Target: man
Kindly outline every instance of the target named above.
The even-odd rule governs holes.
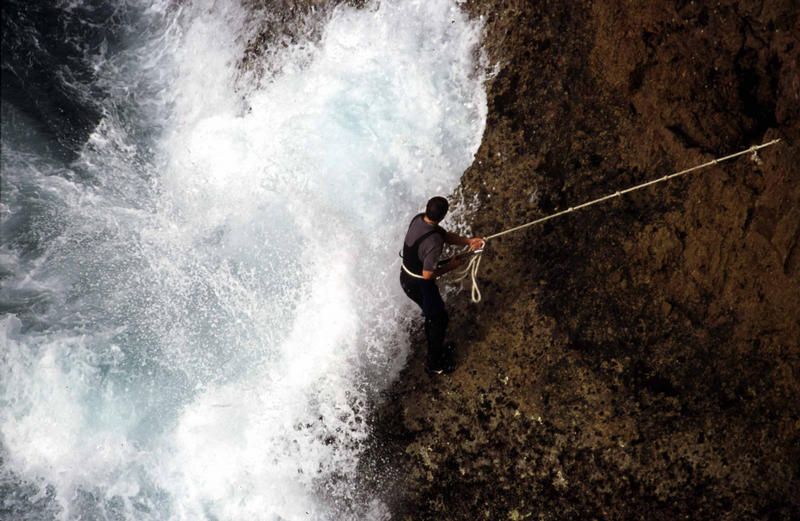
[[[425,318],[425,333],[428,345],[426,368],[429,372],[440,374],[452,372],[455,367],[451,344],[445,346],[444,339],[449,318],[434,278],[444,274],[458,267],[462,261],[461,256],[454,256],[440,266],[439,260],[444,244],[468,245],[471,252],[481,248],[485,241],[480,238],[467,238],[446,231],[439,226],[439,222],[444,218],[449,208],[447,200],[442,197],[433,197],[428,201],[425,212],[417,215],[412,219],[405,237],[403,251],[403,266],[400,278],[401,285],[406,295],[419,305]]]

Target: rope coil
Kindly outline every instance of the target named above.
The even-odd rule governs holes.
[[[757,160],[757,151],[778,143],[781,139],[776,139],[759,145],[755,145],[745,150],[722,157],[714,159],[699,165],[630,187],[567,209],[548,215],[509,229],[484,237],[484,244],[490,240],[507,234],[527,228],[564,215],[573,211],[591,206],[615,197],[620,197],[624,194],[642,189],[648,186],[663,182],[673,178],[685,175],[693,172],[749,153],[753,153],[753,159]],[[476,303],[480,302],[482,297],[477,282],[477,275],[482,255],[482,248],[472,256],[464,269],[456,272],[452,282],[459,282],[469,277],[471,282],[471,300]],[[408,273],[412,275],[403,265],[403,269]]]

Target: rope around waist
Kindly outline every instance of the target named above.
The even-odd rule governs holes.
[[[410,276],[419,279],[423,279],[425,278],[421,275],[416,274],[410,271],[405,265],[401,259],[401,265],[403,272],[404,272]]]

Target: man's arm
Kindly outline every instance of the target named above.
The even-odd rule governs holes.
[[[462,263],[463,255],[458,255],[452,257],[447,264],[436,268],[432,273],[423,269],[423,277],[427,279],[438,277],[443,275],[459,267]],[[431,275],[426,277],[426,273]]]
[[[464,260],[470,257],[474,253],[471,251],[452,256],[447,263],[438,267],[433,271],[422,270],[423,277],[427,279],[431,279],[445,274],[457,268],[463,264]]]
[[[445,241],[447,244],[464,245],[469,245],[469,239],[465,237],[460,236],[452,232],[446,232],[445,237]]]
[[[471,238],[463,237],[451,232],[445,232],[444,242],[450,244],[470,246],[470,253],[483,247],[485,241],[481,238]],[[423,278],[430,280],[445,274],[455,269],[461,265],[462,261],[466,254],[453,256],[448,263],[443,266],[438,267],[431,271],[423,269],[422,274]],[[440,247],[439,252],[442,251]],[[435,255],[438,257],[438,253]]]
[[[422,275],[424,279],[430,280],[445,274],[452,270],[456,268],[461,264],[461,259],[457,256],[453,256],[447,264],[437,267],[434,271],[422,270]]]
[[[449,244],[461,245],[465,246],[469,246],[472,251],[479,249],[484,246],[484,239],[476,237],[473,238],[463,237],[451,232],[446,232],[445,238],[445,242]]]

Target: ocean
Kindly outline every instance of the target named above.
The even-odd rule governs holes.
[[[409,324],[417,316],[400,289],[398,251],[408,221],[431,195],[450,195],[479,147],[486,119],[486,59],[480,45],[481,21],[469,21],[454,1],[403,0],[290,11],[284,1],[245,6],[223,1],[3,1],[0,277],[0,520],[387,520],[393,516],[381,499],[359,489],[359,462],[371,434],[370,413],[405,364],[410,351]],[[266,44],[253,46],[266,22],[272,30]]]

